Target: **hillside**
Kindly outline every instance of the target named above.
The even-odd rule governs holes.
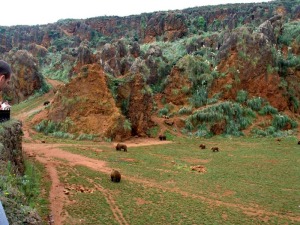
[[[38,26],[24,26],[0,27],[0,57],[11,63],[14,71],[12,82],[13,89],[3,91],[3,97],[14,104],[22,102],[35,94],[50,91],[45,78],[57,79],[66,83],[55,90],[54,100],[40,119],[35,124],[36,130],[46,134],[72,138],[85,137],[102,140],[126,140],[133,136],[146,137],[156,137],[160,133],[170,132],[174,135],[190,135],[200,137],[209,137],[220,134],[235,135],[283,136],[295,133],[298,126],[300,109],[300,0],[278,0],[265,3],[237,4],[199,7],[173,11],[150,13],[125,17],[99,17],[82,20],[61,20],[56,23]],[[162,119],[164,115],[170,119]]]

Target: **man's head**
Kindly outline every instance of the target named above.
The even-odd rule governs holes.
[[[0,60],[0,90],[1,90],[6,86],[7,86],[10,80],[11,74],[12,72],[10,67],[9,64],[2,60]]]

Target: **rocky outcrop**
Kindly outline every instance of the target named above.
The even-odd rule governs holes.
[[[192,86],[192,84],[189,80],[188,76],[186,76],[182,70],[175,66],[172,70],[170,74],[167,78],[166,86],[164,90],[165,98],[167,103],[171,103],[175,105],[181,106],[187,104],[188,102],[189,95],[188,90],[190,90]],[[183,91],[186,90],[188,91]]]
[[[23,175],[25,167],[24,162],[22,148],[22,138],[23,134],[22,129],[22,124],[20,121],[14,120],[10,120],[8,121],[0,124],[1,129],[0,134],[0,162],[5,162],[10,161],[12,165],[12,172],[13,172],[19,175]]]
[[[26,50],[21,50],[14,52],[12,51],[7,54],[5,58],[11,65],[13,72],[10,86],[3,91],[9,100],[13,103],[18,103],[26,99],[42,87],[42,78],[36,58]]]
[[[270,27],[270,21],[267,21],[265,28],[264,33],[257,33],[250,30],[240,29],[230,34],[223,45],[219,54],[221,61],[218,66],[218,70],[226,74],[225,78],[220,78],[214,81],[209,95],[222,91],[224,99],[235,99],[238,90],[247,90],[251,96],[259,96],[269,101],[271,105],[282,111],[288,108],[286,94],[286,90],[280,86],[280,78],[277,73],[268,71],[268,67],[272,66],[274,61],[271,49],[274,36],[272,32],[273,28]],[[227,88],[229,84],[231,88]]]
[[[30,44],[34,43],[48,48],[58,43],[60,44],[68,39],[68,48],[71,42],[72,47],[79,47],[80,43],[85,40],[90,41],[95,46],[101,46],[113,39],[120,39],[123,37],[128,37],[140,43],[149,43],[157,40],[172,41],[192,33],[201,33],[202,29],[199,25],[198,21],[199,17],[203,17],[206,24],[204,30],[218,31],[227,27],[231,30],[237,27],[240,23],[245,24],[254,21],[258,23],[265,21],[271,17],[273,12],[271,7],[277,7],[276,2],[272,5],[271,3],[249,4],[235,4],[216,6],[197,7],[181,10],[162,12],[147,13],[124,17],[110,16],[98,17],[86,19],[72,19],[60,20],[56,23],[37,26],[24,26],[0,27],[0,53],[9,52],[12,48],[25,49]],[[292,17],[298,18],[299,11],[297,6]]]
[[[106,137],[120,140],[130,136],[130,130],[126,130],[123,125],[126,118],[121,114],[120,109],[116,107],[114,99],[110,91],[107,86],[106,77],[101,67],[95,63],[82,67],[81,71],[78,76],[69,83],[62,87],[57,93],[49,111],[48,117],[51,121],[62,124],[69,122],[73,124],[64,132],[90,134],[96,134],[101,137]]]
[[[106,43],[101,49],[99,53],[100,63],[104,69],[105,72],[110,74],[116,77],[119,76],[124,75],[129,72],[131,67],[136,59],[140,56],[140,47],[138,43],[136,42],[128,42],[122,39],[119,40],[111,44],[110,43]]]
[[[149,128],[153,126],[154,124],[151,119],[153,108],[153,97],[151,92],[147,86],[145,81],[142,76],[138,74],[135,76],[130,84],[130,90],[128,110],[128,117],[131,122],[132,132],[132,136],[140,136],[144,137],[147,136],[147,132]]]
[[[78,64],[82,66],[84,65],[93,63],[94,60],[92,59],[94,58],[92,53],[89,47],[88,48],[88,43],[87,41],[83,41],[80,45],[80,47],[78,49],[78,56],[77,60]]]
[[[276,15],[263,23],[258,27],[259,31],[263,36],[262,38],[266,39],[268,41],[272,43],[270,44],[274,44],[276,43],[276,39],[274,31],[275,26],[275,22],[281,19],[281,17],[280,15]]]
[[[145,32],[145,37],[144,42],[149,43],[147,42],[152,42],[156,40],[156,37],[163,36],[163,40],[166,41],[173,41],[178,38],[180,38],[187,34],[187,28],[186,19],[184,15],[179,13],[175,13],[171,12],[172,13],[158,13],[154,15],[152,15],[151,19],[148,21]]]
[[[108,43],[106,44],[105,44],[101,52],[100,57],[100,63],[103,67],[106,73],[112,74],[115,76],[119,76],[121,68],[120,59],[118,56],[117,47],[112,44]]]

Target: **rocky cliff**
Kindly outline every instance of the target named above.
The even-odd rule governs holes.
[[[285,113],[297,119],[300,109],[300,87],[299,83],[300,59],[299,0],[282,1],[278,0],[266,3],[238,4],[198,7],[181,10],[150,13],[125,17],[99,17],[82,20],[61,20],[56,23],[39,26],[0,27],[0,51],[5,59],[13,64],[15,74],[12,81],[13,91],[5,91],[5,98],[14,99],[18,102],[25,99],[38,89],[44,89],[43,77],[63,80],[66,84],[57,94],[45,121],[56,123],[65,132],[77,133],[82,132],[121,140],[133,136],[144,136],[149,134],[149,129],[156,125],[160,126],[153,117],[171,116],[180,126],[170,128],[184,133],[203,134],[199,129],[210,131],[217,127],[223,127],[214,133],[241,134],[242,130],[249,128],[266,129],[260,125],[254,125],[272,111],[274,120],[280,115]],[[220,105],[221,114],[227,118],[223,108],[236,102],[251,116],[239,125],[217,119],[204,125],[199,119],[201,112]],[[267,123],[273,133],[287,127],[294,128],[296,123],[288,118],[278,128],[272,120]],[[234,125],[238,130],[233,129]]]

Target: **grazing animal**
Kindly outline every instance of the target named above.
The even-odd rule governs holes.
[[[298,145],[300,145],[300,141],[298,141]]]
[[[280,142],[282,140],[279,138],[277,138],[276,141]]]
[[[121,151],[123,148],[124,152],[127,152],[127,146],[124,144],[120,144],[119,142],[116,146],[116,150],[119,151]]]
[[[164,135],[159,135],[159,140],[164,141],[162,140],[166,140],[166,136]]]
[[[46,106],[51,103],[49,102],[51,101],[45,101],[43,105]]]
[[[120,182],[121,178],[121,175],[119,171],[115,170],[114,169],[111,173],[111,181],[114,182]]]
[[[201,144],[198,146],[202,149],[205,149],[207,147],[203,144]]]
[[[213,152],[217,152],[215,151],[219,152],[219,148],[217,147],[213,147],[211,149]]]

